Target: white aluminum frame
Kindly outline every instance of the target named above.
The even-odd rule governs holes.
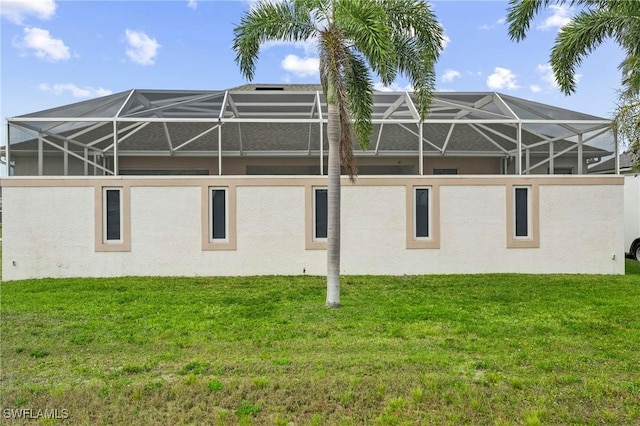
[[[84,162],[85,175],[89,166],[103,170],[106,174],[118,175],[118,156],[152,155],[153,151],[120,151],[119,144],[152,123],[162,123],[168,148],[157,155],[218,156],[218,173],[222,175],[223,157],[235,155],[296,155],[319,156],[320,175],[324,174],[324,126],[328,121],[323,112],[326,108],[319,91],[245,91],[241,90],[211,91],[148,91],[132,90],[95,103],[83,116],[54,116],[64,111],[64,107],[7,120],[8,130],[13,126],[38,133],[38,170],[41,175],[44,152],[40,145],[44,142],[61,151],[66,159],[70,155]],[[421,120],[409,92],[376,92],[372,123],[380,126],[373,151],[357,155],[397,155],[398,151],[382,150],[383,141],[382,132],[385,125],[397,125],[416,137],[417,149],[402,154],[418,155],[420,175],[424,174],[424,159],[432,153],[424,151],[425,143],[442,155],[476,155],[473,151],[458,152],[449,150],[452,135],[457,126],[467,126],[497,148],[496,152],[482,152],[478,155],[516,159],[516,174],[528,174],[533,169],[575,149],[578,157],[578,173],[583,172],[584,143],[610,130],[610,120],[576,114],[576,118],[564,119],[553,119],[547,114],[534,108],[535,103],[493,92],[460,92],[435,94],[429,116]],[[246,151],[243,146],[242,130],[239,125],[239,151],[222,151],[222,129],[225,123],[309,123],[308,149],[288,152]],[[169,132],[168,123],[208,123],[212,126],[186,140],[178,140]],[[214,130],[219,130],[217,151],[184,151],[185,147]],[[441,145],[424,137],[424,126],[447,123],[449,130]],[[551,137],[526,127],[540,124],[553,124],[568,131],[561,136]],[[111,133],[86,143],[76,139],[109,123],[113,126]],[[531,165],[531,148],[549,143],[549,157]],[[72,123],[90,123],[88,127],[66,136],[57,133],[52,130]],[[552,142],[574,137],[579,140],[571,147],[560,151],[554,150]],[[89,159],[89,152],[95,157],[112,157],[113,169],[108,169]],[[516,129],[516,139],[489,126],[493,124],[504,124]],[[314,124],[319,126],[319,150],[311,150],[311,129]],[[120,105],[113,117],[91,116],[91,112],[116,107],[120,101]],[[8,131],[4,154],[7,165],[11,162],[10,131]],[[509,104],[516,106],[538,118],[519,118]],[[522,139],[524,131],[542,140],[525,145]],[[83,147],[84,155],[79,155],[68,149],[67,144]],[[514,149],[505,149],[494,137],[514,143]],[[156,95],[166,93],[168,98],[149,100],[144,95],[149,93]],[[286,114],[269,111],[269,107],[290,108]],[[63,146],[47,141],[44,136],[62,140]],[[500,113],[482,109],[492,103]],[[112,143],[102,149],[96,145],[110,139]],[[460,100],[466,97],[477,97],[474,102]],[[601,129],[598,133],[585,139],[584,135]],[[282,95],[285,102],[272,97]],[[591,126],[581,131],[577,126]],[[126,110],[137,101],[137,106]],[[254,108],[244,113],[244,108]],[[476,118],[466,118],[473,113]],[[42,126],[51,122],[53,126]]]

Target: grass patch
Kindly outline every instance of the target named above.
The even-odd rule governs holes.
[[[210,380],[207,386],[210,391],[221,391],[224,387],[223,383],[216,379],[211,379],[213,380]]]
[[[640,275],[640,261],[635,261],[627,258],[626,262],[625,267],[626,265],[625,271],[626,275]]]
[[[343,277],[342,310],[324,309],[325,281],[323,277],[147,278],[31,280],[1,283],[1,336],[2,381],[0,407],[68,410],[71,423],[92,424],[239,424],[636,424],[640,423],[640,365],[637,358],[640,351],[640,264],[627,259],[627,276],[497,274],[493,275],[389,277]]]
[[[236,411],[237,416],[254,416],[259,413],[260,409],[260,408],[254,405],[253,405],[246,401],[243,401],[240,406]]]

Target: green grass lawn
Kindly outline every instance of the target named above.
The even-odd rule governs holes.
[[[342,310],[324,309],[325,280],[319,277],[51,279],[3,283],[1,287],[1,379],[0,408],[55,409],[68,414],[70,422],[84,424],[455,424],[526,425],[549,424],[640,424],[640,264],[627,260],[627,276],[527,275],[497,275],[386,277],[343,277]]]

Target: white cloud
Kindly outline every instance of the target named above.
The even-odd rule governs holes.
[[[14,40],[14,46],[23,49],[33,50],[36,57],[54,62],[65,60],[70,58],[69,46],[68,48],[61,39],[54,39],[48,31],[43,29],[32,27],[26,27],[23,31],[24,37],[20,40]]]
[[[493,74],[489,75],[487,78],[486,83],[489,88],[493,90],[499,90],[503,89],[514,90],[520,87],[517,82],[515,74],[509,69],[500,67],[496,67]]]
[[[52,93],[56,95],[61,95],[67,92],[74,98],[87,98],[103,96],[112,94],[112,91],[101,87],[99,88],[87,87],[81,88],[72,83],[62,83],[50,85],[42,82],[38,87],[40,90]]]
[[[259,2],[259,0],[243,0],[243,3],[245,3],[250,7],[248,8],[253,9]]]
[[[567,6],[557,5],[550,5],[548,8],[552,11],[552,15],[546,18],[537,28],[541,30],[548,30],[554,28],[561,28],[572,20],[570,16],[572,13],[573,9]]]
[[[554,75],[552,68],[549,64],[537,64],[536,71],[541,75],[541,79],[546,83],[556,89],[559,87]]]
[[[442,47],[443,51],[451,42],[451,40],[449,36],[445,33],[444,35],[443,33],[443,38]]]
[[[575,79],[577,85],[581,80],[583,76],[582,74],[575,74]]]
[[[531,85],[530,88],[531,92],[536,93],[538,93],[542,91],[542,88],[540,86],[536,85]]]
[[[319,72],[319,58],[301,58],[292,54],[288,54],[281,63],[281,67],[288,72],[290,72],[299,77],[307,77],[317,75]]]
[[[394,82],[391,86],[386,86],[381,82],[375,82],[374,85],[374,90],[382,92],[413,92],[414,90],[413,86],[411,85],[402,86]]]
[[[457,78],[461,78],[461,74],[459,71],[451,69],[446,69],[443,76],[442,77],[442,82],[450,82]]]
[[[188,2],[187,6],[195,10],[197,8],[197,4],[198,6],[197,0],[188,0]]]
[[[0,0],[0,14],[7,19],[17,24],[23,24],[24,19],[28,16],[34,16],[39,19],[44,20],[50,19],[54,16],[56,8],[56,4],[54,0]]]
[[[136,31],[127,29],[125,32],[128,45],[126,52],[127,55],[132,61],[141,65],[153,65],[159,49],[161,46],[155,39],[150,37],[142,31]]]
[[[495,28],[496,24],[498,25],[502,25],[506,22],[506,18],[504,17],[502,17],[495,22],[495,24],[489,25],[490,24],[485,24],[479,27],[480,30],[489,30]]]
[[[310,56],[317,55],[317,39],[308,39],[310,40],[292,42],[275,40],[266,42],[261,44],[260,48],[262,51],[267,50],[271,48],[284,46],[302,49],[307,57]]]
[[[255,8],[258,4],[259,3],[265,0],[242,0],[242,2],[248,5],[249,9],[251,9]],[[269,2],[274,3],[281,3],[285,1],[286,0],[269,0]]]

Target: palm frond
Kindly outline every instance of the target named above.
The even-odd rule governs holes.
[[[550,0],[510,0],[506,21],[509,25],[508,33],[512,40],[520,41],[524,39],[534,17],[540,10],[547,7],[552,1]],[[561,4],[566,3],[566,1],[558,0],[552,3]]]
[[[346,38],[352,41],[355,48],[363,54],[373,71],[379,75],[383,83],[387,85],[393,82],[397,73],[395,52],[392,42],[392,33],[387,24],[387,16],[385,10],[379,3],[365,0],[345,0],[336,2],[334,13],[335,25],[342,30]]]
[[[400,72],[408,77],[416,93],[417,107],[421,118],[425,117],[429,110],[432,98],[432,92],[435,88],[435,66],[443,45],[443,30],[435,15],[428,4],[419,0],[380,0],[387,14],[387,25],[392,28],[393,36],[392,42],[396,53],[396,66]]]
[[[340,122],[340,158],[341,164],[353,183],[358,173],[357,167],[353,152],[352,143],[354,139],[354,129],[349,110],[349,99],[344,87],[340,87],[337,91]]]
[[[640,54],[636,54],[628,56],[623,60],[619,66],[619,68],[622,74],[623,94],[628,95],[636,95],[640,93]]]
[[[235,60],[244,76],[250,80],[254,78],[255,66],[261,44],[267,41],[295,41],[308,40],[316,34],[316,29],[312,20],[307,2],[283,2],[279,3],[271,2],[261,2],[241,18],[241,22],[234,30],[233,48],[236,52]]]
[[[625,32],[627,18],[612,10],[600,8],[602,9],[585,10],[576,15],[569,24],[565,25],[558,34],[551,55],[550,62],[555,74],[558,85],[565,94],[573,93],[576,88],[576,69],[588,55],[606,39],[613,37],[617,38],[622,37]]]
[[[612,17],[604,14],[591,11],[582,11],[568,24],[563,27],[556,37],[556,41],[551,53],[550,62],[557,82],[561,90],[566,94],[574,93],[576,86],[576,68],[581,65],[583,59],[612,34]]]
[[[429,51],[434,58],[438,58],[443,45],[443,30],[431,8],[428,3],[420,0],[380,0],[383,6],[387,15],[387,24],[392,30],[394,38],[407,38],[414,39],[418,49]]]
[[[618,2],[612,8],[621,18],[616,32],[615,39],[626,52],[626,56],[619,66],[622,76],[622,83],[624,88],[624,92],[628,95],[635,95],[640,93],[640,4],[637,2]]]
[[[368,147],[370,141],[372,130],[371,117],[372,119],[373,97],[373,83],[370,77],[370,74],[364,59],[352,51],[349,60],[349,64],[346,70],[345,77],[345,85],[348,102],[348,109],[354,124],[355,135],[361,149],[364,150]],[[349,140],[349,148],[351,144]]]

